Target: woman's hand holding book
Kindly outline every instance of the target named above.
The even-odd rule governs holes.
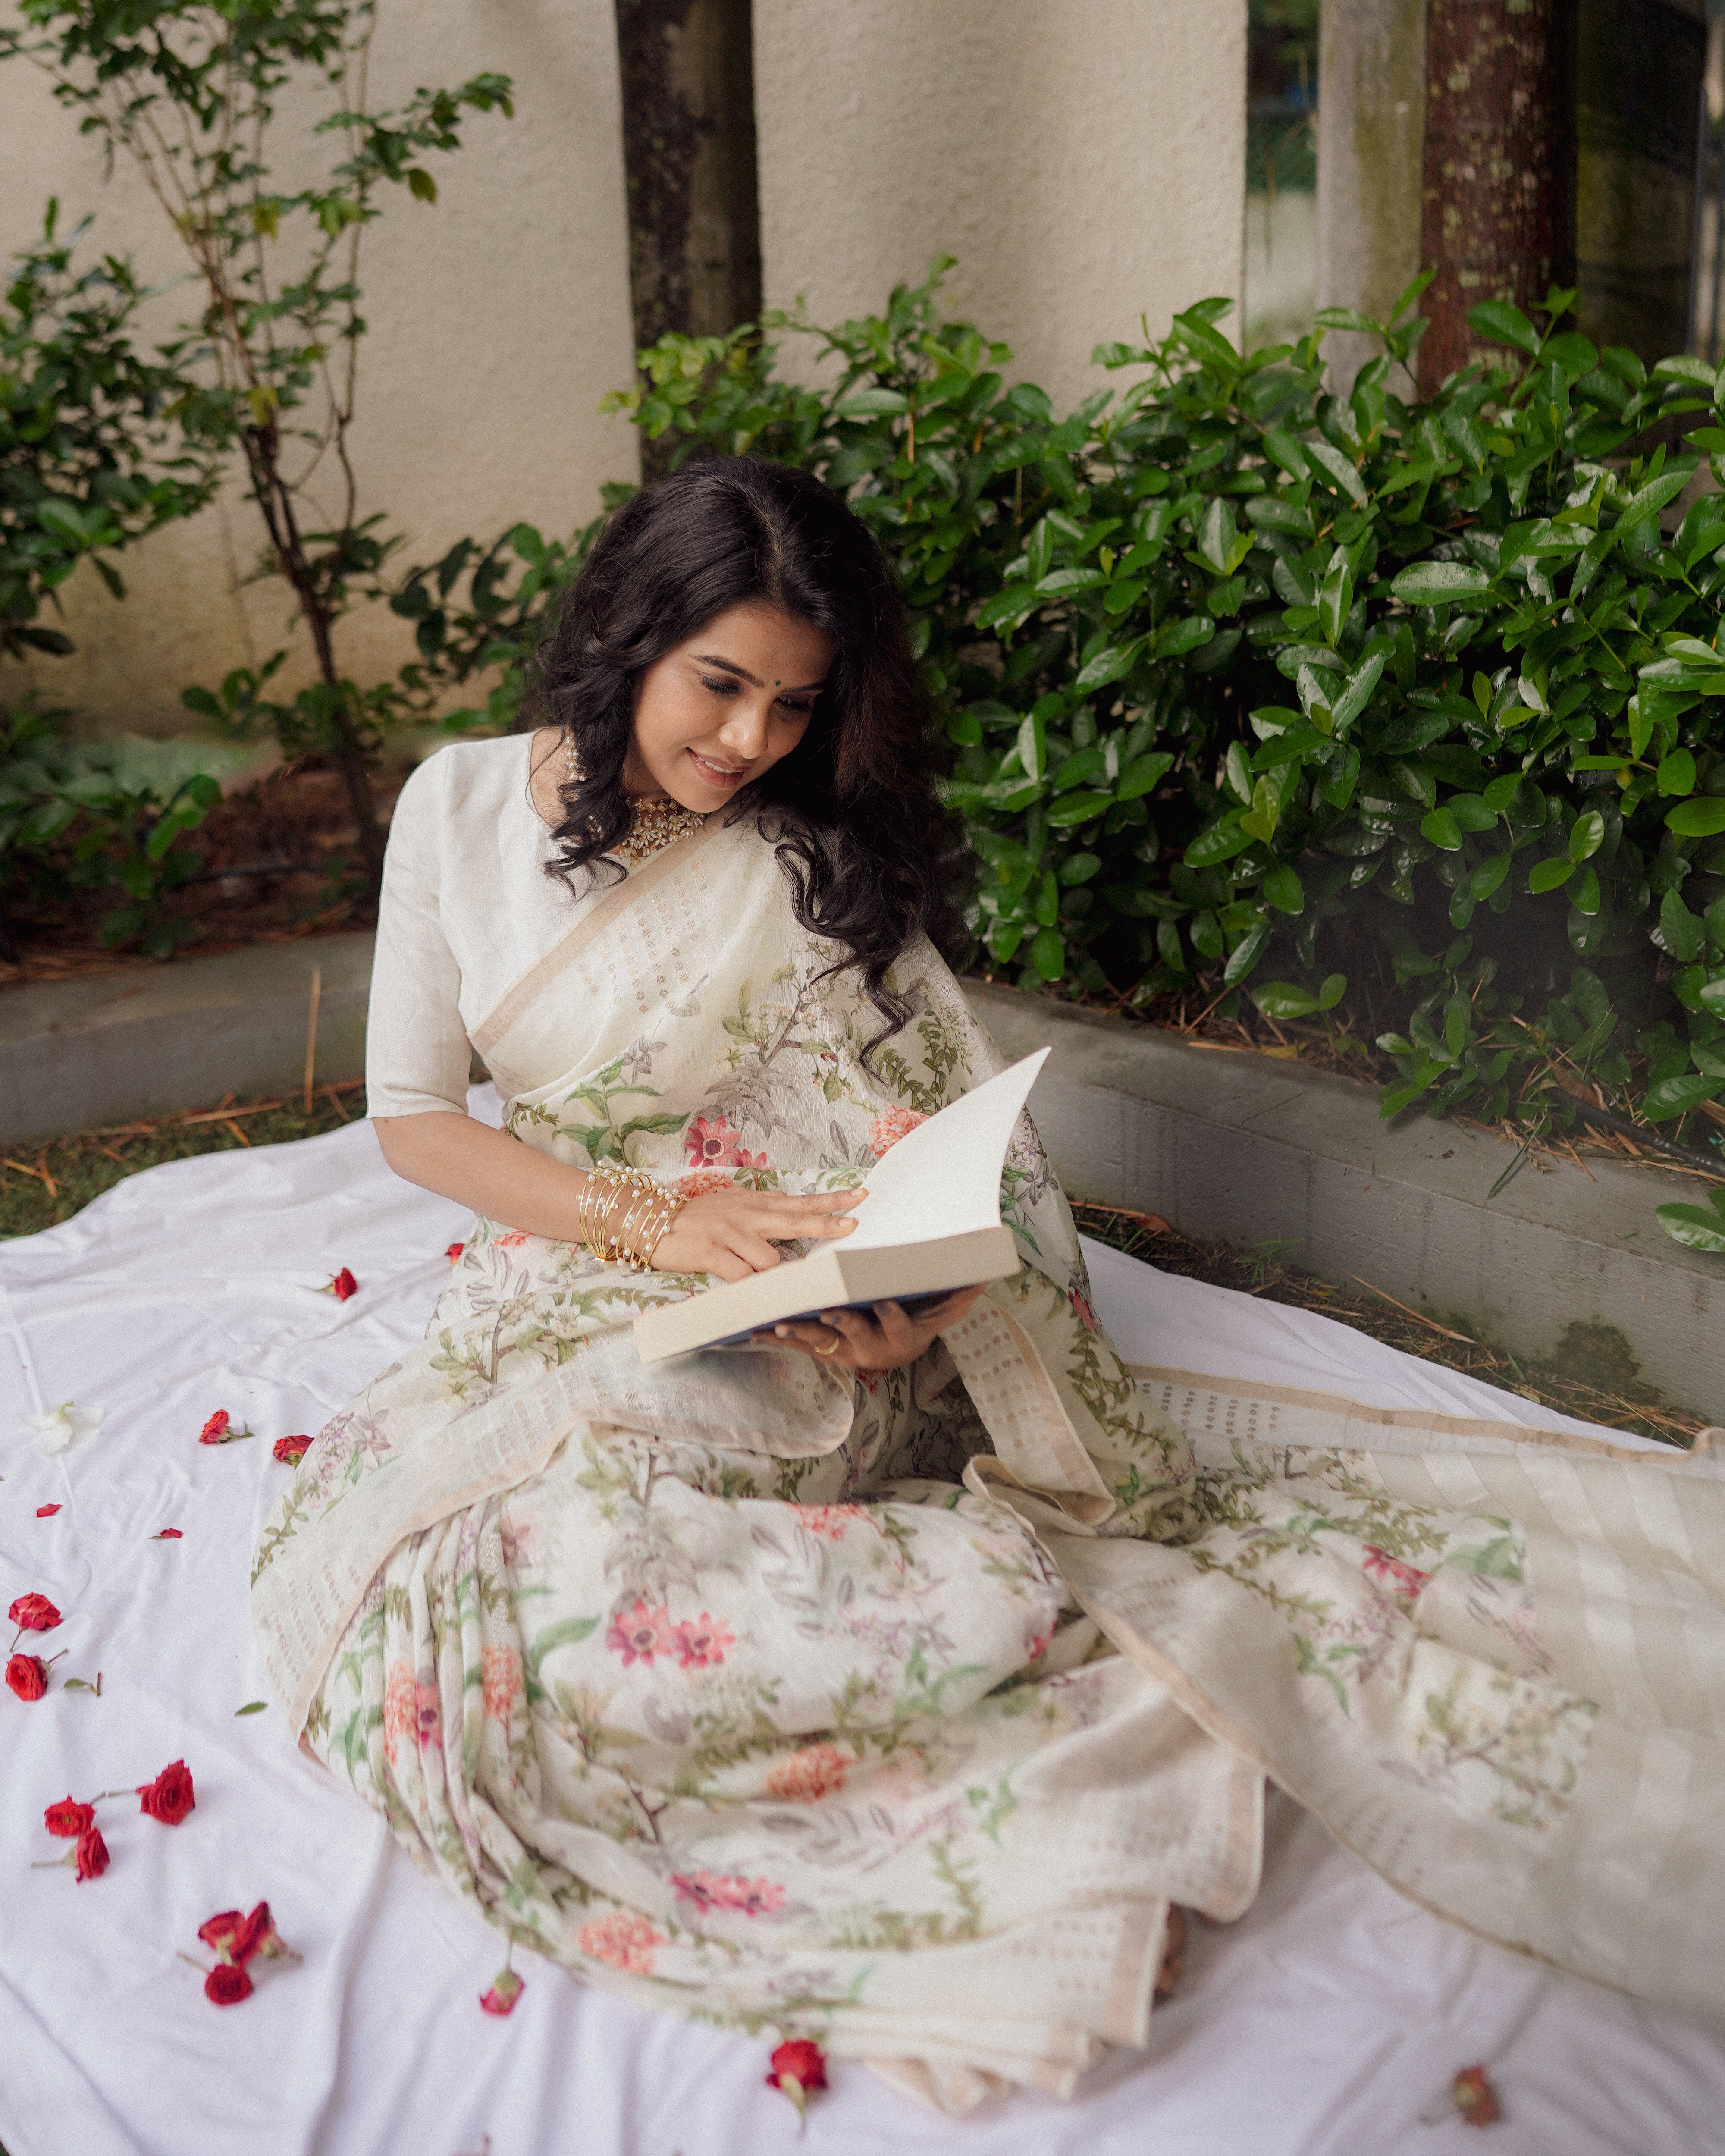
[[[753,1336],[762,1343],[797,1348],[840,1368],[876,1371],[907,1366],[917,1360],[942,1331],[957,1323],[983,1290],[979,1285],[953,1291],[936,1302],[922,1304],[912,1316],[898,1301],[878,1301],[871,1308],[846,1307],[821,1312],[817,1318],[788,1320]]]
[[[839,1239],[850,1235],[856,1225],[851,1212],[866,1194],[861,1188],[812,1196],[795,1196],[732,1185],[687,1200],[654,1247],[651,1261],[656,1271],[680,1273],[709,1273],[732,1282],[778,1265],[784,1255],[777,1245],[787,1242]]]

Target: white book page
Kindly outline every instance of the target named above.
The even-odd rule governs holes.
[[[1050,1050],[1043,1048],[960,1097],[898,1141],[870,1173],[854,1233],[824,1247],[838,1252],[921,1242],[999,1225],[1000,1173],[1015,1124]]]

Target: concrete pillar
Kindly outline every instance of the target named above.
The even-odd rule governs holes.
[[[1317,306],[1353,308],[1383,321],[1420,266],[1425,80],[1426,0],[1325,0],[1320,38],[1317,186]],[[1375,341],[1358,334],[1332,331],[1325,338],[1331,386],[1345,394],[1361,366],[1376,353]],[[1400,377],[1397,385],[1405,393],[1412,385]]]

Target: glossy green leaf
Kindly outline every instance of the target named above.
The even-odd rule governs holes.
[[[1278,980],[1251,990],[1252,1000],[1266,1017],[1276,1019],[1293,1019],[1313,1014],[1322,1007],[1318,996],[1298,983]]]
[[[1490,579],[1481,569],[1461,562],[1442,562],[1414,564],[1399,572],[1390,585],[1393,593],[1409,604],[1423,606],[1445,604],[1484,594],[1490,589]]]
[[[1650,1122],[1669,1121],[1692,1111],[1703,1102],[1714,1100],[1725,1087],[1725,1078],[1699,1074],[1691,1074],[1666,1079],[1650,1088],[1644,1100],[1644,1111]]]
[[[1040,930],[1031,944],[1030,962],[1045,979],[1052,981],[1062,978],[1065,968],[1065,957],[1064,941],[1057,930],[1049,926]]]
[[[1200,614],[1174,620],[1164,625],[1156,637],[1156,649],[1158,658],[1173,658],[1193,651],[1208,642],[1214,632],[1214,622],[1208,617]]]
[[[1570,860],[1577,864],[1589,860],[1599,849],[1604,839],[1605,826],[1604,816],[1599,811],[1590,811],[1578,817],[1570,832],[1568,850]]]
[[[1420,827],[1422,834],[1433,844],[1446,850],[1457,852],[1462,845],[1462,834],[1451,811],[1446,807],[1440,807],[1432,810],[1422,818]]]
[[[1323,473],[1355,503],[1363,503],[1366,499],[1366,490],[1357,469],[1351,460],[1330,444],[1321,439],[1313,439],[1301,444],[1307,459],[1321,468]]]
[[[1113,794],[1093,790],[1081,790],[1064,795],[1050,804],[1046,813],[1046,821],[1050,827],[1065,829],[1086,823],[1113,805]]]
[[[1279,911],[1291,916],[1298,916],[1305,911],[1306,896],[1301,879],[1295,869],[1286,864],[1279,864],[1265,874],[1260,887],[1264,898]]]
[[[1466,320],[1476,334],[1490,342],[1512,346],[1528,355],[1538,353],[1541,341],[1536,329],[1519,309],[1507,301],[1486,300],[1470,308]]]
[[[1687,748],[1679,747],[1671,751],[1661,762],[1657,774],[1658,791],[1666,795],[1686,796],[1693,793],[1697,778],[1697,768],[1693,755]]]
[[[1665,1233],[1674,1240],[1687,1247],[1710,1253],[1725,1254],[1725,1214],[1695,1205],[1674,1203],[1656,1207],[1656,1214]]]
[[[1541,860],[1532,868],[1528,880],[1528,890],[1534,894],[1542,894],[1565,885],[1574,872],[1575,863],[1565,855]]]
[[[1153,792],[1175,761],[1171,752],[1158,751],[1137,758],[1123,771],[1115,790],[1116,801],[1123,802],[1138,798]]]
[[[1665,825],[1676,835],[1688,837],[1708,837],[1725,831],[1725,797],[1697,797],[1680,803],[1666,815]]]

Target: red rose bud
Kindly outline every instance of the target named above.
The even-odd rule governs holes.
[[[313,1440],[307,1435],[290,1435],[276,1440],[272,1448],[273,1457],[278,1461],[296,1466],[311,1446]]]
[[[44,1825],[50,1835],[62,1838],[74,1839],[80,1835],[94,1824],[94,1805],[74,1799],[69,1794],[66,1799],[48,1805],[44,1810]]]
[[[63,1508],[59,1503],[49,1503],[37,1508],[36,1515],[38,1518],[51,1517]]]
[[[1481,2129],[1500,2120],[1502,2115],[1496,2093],[1482,2064],[1475,2064],[1456,2074],[1451,2086],[1452,2100],[1465,2124]]]
[[[344,1266],[331,1278],[320,1291],[331,1294],[339,1301],[344,1302],[357,1292],[358,1284],[349,1270]]]
[[[218,2006],[224,2006],[242,2001],[251,1995],[254,1988],[250,1979],[244,1968],[223,1963],[212,1969],[206,1976],[204,1991],[206,1997]]]
[[[220,1445],[250,1437],[253,1434],[248,1427],[234,1425],[228,1410],[218,1410],[209,1417],[200,1432],[198,1442],[203,1445]]]
[[[6,1664],[5,1680],[8,1686],[22,1701],[32,1702],[41,1698],[48,1687],[48,1666],[39,1658],[14,1653]]]
[[[32,1592],[18,1598],[11,1604],[8,1613],[9,1620],[22,1630],[43,1631],[56,1628],[62,1620],[59,1610],[41,1594]]]
[[[791,2040],[781,2044],[772,2054],[766,2085],[778,2089],[795,2104],[800,2116],[805,2114],[809,2095],[828,2086],[824,2057],[819,2046],[809,2040]]]
[[[199,1927],[198,1935],[200,1941],[218,1953],[226,1951],[245,1922],[243,1913],[236,1909],[218,1912]]]
[[[460,1258],[464,1252],[465,1246],[464,1243],[457,1242],[448,1246],[444,1254],[448,1260],[452,1264]]]
[[[171,1527],[160,1531],[151,1539],[182,1539],[182,1531]]]
[[[243,1964],[262,1948],[266,1939],[275,1938],[268,1902],[259,1902],[248,1916],[235,1909],[220,1912],[200,1926],[198,1936],[202,1942],[236,1965]]]
[[[182,1759],[166,1767],[151,1783],[137,1786],[141,1811],[164,1824],[176,1827],[196,1804],[193,1778]]]
[[[480,2003],[483,2011],[498,2016],[506,2016],[511,2013],[525,1986],[525,1980],[507,1966],[497,1973],[489,1990],[480,1996]]]
[[[76,1869],[75,1876],[78,1881],[100,1876],[108,1867],[110,1861],[109,1853],[99,1829],[92,1824],[78,1835],[75,1849]]]

